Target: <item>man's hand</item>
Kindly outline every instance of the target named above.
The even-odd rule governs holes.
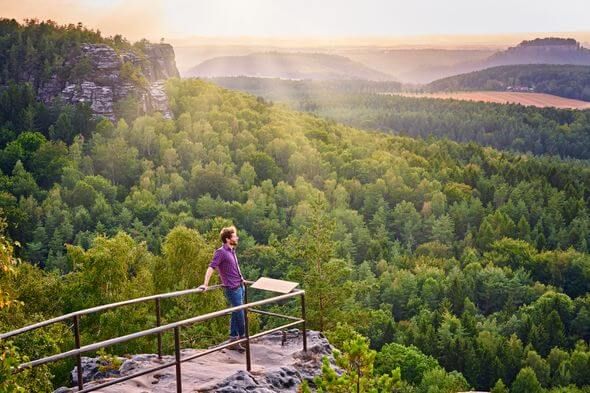
[[[204,285],[200,285],[197,289],[198,292],[203,292],[207,290],[208,288],[208,286],[203,284]]]

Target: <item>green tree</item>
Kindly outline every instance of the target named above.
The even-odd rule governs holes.
[[[536,377],[534,370],[528,367],[524,367],[526,368],[521,369],[511,387],[511,393],[541,393],[545,391],[541,386]]]
[[[523,363],[523,367],[531,368],[535,373],[537,379],[541,385],[547,387],[550,381],[550,368],[548,363],[539,355],[534,351],[529,351]]]
[[[393,370],[400,369],[402,379],[414,385],[419,385],[425,373],[440,367],[437,361],[432,357],[424,354],[417,348],[413,346],[408,347],[395,343],[391,343],[383,346],[380,352],[377,353],[375,363],[375,370],[378,375],[386,374]]]
[[[442,368],[437,368],[427,371],[424,375],[422,380],[418,388],[418,393],[453,393],[467,390],[469,386],[462,374],[456,371],[448,373]]]
[[[412,203],[405,201],[403,201],[396,205],[393,212],[393,217],[392,217],[395,230],[398,235],[399,240],[410,248],[413,248],[418,241],[422,223],[421,224],[421,219],[419,214]]]
[[[590,365],[590,353],[579,349],[577,349],[572,352],[570,360],[571,381],[578,386],[590,385],[590,376],[588,372]]]
[[[446,213],[435,220],[432,226],[431,240],[440,242],[444,244],[451,244],[455,237],[454,224],[451,217]]]
[[[547,358],[547,362],[550,368],[550,380],[552,381],[552,385],[557,386],[566,386],[570,383],[571,377],[569,368],[570,360],[569,362],[570,357],[569,353],[559,348],[555,347],[551,349],[551,350]]]
[[[138,172],[139,164],[137,157],[138,153],[136,147],[130,147],[124,139],[120,137],[107,140],[99,136],[95,135],[92,142],[92,156],[95,166],[96,171],[101,175],[105,177],[115,184],[121,184],[126,186],[130,186],[139,174]]]
[[[300,280],[307,293],[306,297],[308,306],[307,318],[311,326],[315,326],[321,331],[327,330],[334,325],[343,311],[342,305],[352,295],[344,285],[350,273],[350,269],[343,260],[333,259],[334,253],[334,244],[332,240],[334,235],[335,223],[333,219],[329,217],[325,209],[325,202],[318,199],[313,201],[312,207],[311,221],[308,226],[304,227],[302,233],[290,236],[287,242],[287,252],[298,261],[298,268],[293,273],[293,278]]]
[[[62,141],[68,144],[71,144],[75,135],[74,125],[73,124],[71,110],[66,110],[61,113],[58,118],[55,124],[49,128],[49,133],[50,139],[54,141]]]
[[[368,339],[356,334],[356,336],[343,343],[343,352],[335,351],[334,354],[336,365],[344,371],[340,375],[333,369],[326,356],[323,359],[322,370],[322,374],[314,380],[318,392],[366,393],[389,392],[396,391],[399,386],[400,376],[399,369],[392,370],[391,375],[387,374],[375,376],[373,366],[376,352],[369,349]]]
[[[505,386],[504,382],[500,379],[499,378],[490,392],[491,393],[509,393],[509,391],[507,387]]]
[[[24,196],[37,195],[39,190],[37,185],[33,177],[30,173],[26,171],[21,161],[19,159],[16,163],[12,172],[12,177],[13,189],[12,191],[15,196]]]

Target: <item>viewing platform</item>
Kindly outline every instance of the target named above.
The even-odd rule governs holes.
[[[23,363],[16,368],[15,372],[69,358],[76,358],[76,367],[72,374],[75,388],[60,388],[57,392],[129,392],[133,391],[182,392],[186,383],[186,391],[218,391],[218,384],[232,385],[232,377],[241,384],[256,383],[263,390],[267,386],[274,391],[277,384],[289,389],[298,386],[305,377],[312,379],[314,374],[304,370],[319,370],[322,356],[332,353],[326,339],[315,331],[312,336],[313,350],[308,355],[308,335],[305,317],[305,290],[296,289],[298,283],[262,278],[256,282],[247,281],[245,285],[246,291],[245,304],[163,325],[161,325],[160,300],[202,292],[198,288],[149,296],[100,306],[71,313],[12,331],[0,335],[3,340],[56,323],[72,323],[75,349]],[[139,303],[153,301],[155,305],[156,327],[99,342],[82,345],[80,341],[80,318],[86,315]],[[232,342],[225,342],[207,349],[182,349],[180,341],[181,328],[227,315],[243,309],[246,315],[246,337]],[[100,349],[148,336],[156,336],[157,355],[136,355],[129,358],[119,358],[122,365],[101,376],[95,372],[105,368],[100,366],[97,359],[82,357]],[[286,324],[251,335],[248,323],[248,312],[289,320]],[[260,306],[282,302],[299,297],[301,317],[280,314],[259,310]],[[248,302],[248,286],[257,290],[283,293],[276,296],[253,302]],[[174,333],[174,355],[164,355],[162,351],[162,334],[170,331]],[[244,353],[228,349],[239,342],[245,346]],[[209,287],[207,291],[221,289],[220,285]],[[257,381],[255,375],[264,376],[263,381]],[[295,326],[301,326],[302,330],[290,329]]]

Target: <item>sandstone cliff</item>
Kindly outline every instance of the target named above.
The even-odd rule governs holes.
[[[47,81],[40,84],[37,96],[46,104],[58,99],[70,104],[87,103],[95,114],[115,121],[117,116],[117,105],[125,100],[131,100],[138,105],[138,113],[160,112],[166,117],[171,117],[164,89],[164,81],[171,77],[180,77],[175,62],[174,51],[171,45],[144,43],[139,52],[127,51],[118,52],[107,44],[82,44],[78,54],[64,61],[67,66],[78,67],[81,71],[74,77],[63,78],[57,72]]]

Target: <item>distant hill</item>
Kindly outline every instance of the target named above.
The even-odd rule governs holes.
[[[471,60],[438,70],[440,75],[439,78],[486,69],[499,66],[510,65],[544,64],[557,65],[586,65],[590,66],[590,50],[584,47],[574,39],[549,37],[550,38],[539,38],[528,41],[523,41],[515,47],[511,47],[506,50],[495,53],[485,59],[473,61]]]
[[[551,37],[549,38],[541,38],[529,41],[524,41],[515,47],[511,47],[505,51],[499,52],[487,59],[485,63],[486,67],[503,65],[520,64],[560,64],[583,65],[590,65],[590,50],[583,47],[574,39],[558,38]]]
[[[528,65],[518,65],[500,66],[437,80],[427,85],[429,91],[490,90],[499,91],[527,91],[552,94],[563,97],[590,101],[590,66],[568,65],[532,64]]]
[[[343,56],[315,53],[288,53],[271,52],[267,53],[256,53],[243,56],[233,56],[219,57],[205,61],[187,72],[187,76],[208,77],[240,76],[263,77],[270,77],[288,79],[305,79],[324,80],[347,79],[357,79],[381,81],[394,79],[392,76],[375,70]]]
[[[471,70],[471,64],[484,60],[494,54],[495,50],[477,50],[457,49],[453,50],[441,49],[387,49],[361,48],[339,52],[343,55],[377,70],[394,76],[398,80],[407,83],[427,83],[440,78]]]
[[[590,65],[590,50],[585,48],[574,39],[550,37],[526,41],[502,51],[495,52],[490,50],[457,50],[423,49],[351,50],[342,54],[377,70],[393,75],[399,80],[406,83],[428,83],[441,78],[503,65],[532,64],[551,64]]]

